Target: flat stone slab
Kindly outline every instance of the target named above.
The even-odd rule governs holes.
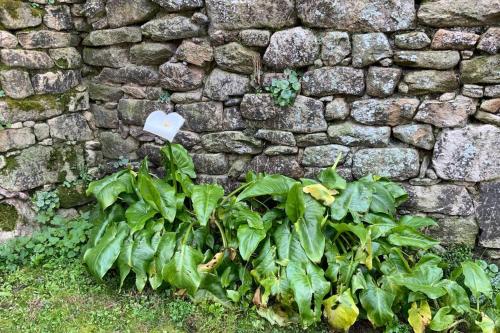
[[[482,231],[479,241],[482,246],[491,248],[500,249],[500,181],[480,184],[479,199],[477,210],[477,215],[480,227]]]
[[[385,177],[387,177],[393,180],[404,180],[416,177],[419,172],[419,155],[417,149],[403,148],[374,148],[372,149],[361,149],[354,154],[352,168],[353,174],[355,178],[360,178],[369,174]]]
[[[450,185],[416,186],[404,185],[409,195],[409,200],[402,205],[401,208],[409,209],[413,211],[429,213],[436,213],[450,215],[468,216],[474,213],[474,207],[472,199],[464,186]]]

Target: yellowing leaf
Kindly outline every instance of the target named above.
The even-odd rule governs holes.
[[[314,184],[316,185],[311,185],[303,187],[303,192],[309,194],[315,199],[324,203],[324,205],[328,206],[332,205],[335,199],[334,195],[338,194],[339,193],[335,190],[330,190],[328,189],[324,186],[320,184]]]
[[[475,322],[481,329],[482,333],[496,333],[495,322],[484,313],[482,313],[482,320],[481,322],[477,321]]]
[[[325,317],[327,318],[330,325],[335,331],[339,331],[348,332],[349,328],[355,323],[357,318],[359,314],[359,310],[354,301],[352,297],[350,289],[348,289],[341,296],[335,295],[325,300],[324,303],[325,308],[324,313]]]
[[[208,262],[207,263],[198,265],[198,271],[203,272],[210,272],[216,269],[221,263],[224,256],[224,252],[223,251],[214,255],[214,257]]]
[[[408,311],[409,315],[408,321],[412,327],[415,333],[424,333],[426,326],[428,326],[431,321],[432,315],[431,310],[426,300],[420,301],[420,306],[419,308],[416,302],[413,303],[411,309]]]

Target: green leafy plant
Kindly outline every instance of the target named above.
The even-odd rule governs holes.
[[[162,91],[162,92],[158,100],[161,103],[166,103],[170,102],[171,97],[171,93],[167,91]]]
[[[0,272],[5,271],[13,271],[20,267],[30,265],[36,266],[54,261],[63,260],[73,260],[81,256],[86,243],[88,242],[90,232],[92,225],[88,222],[89,214],[85,212],[79,218],[68,220],[56,215],[51,221],[51,224],[35,232],[30,236],[18,237],[0,245]]]
[[[84,258],[90,272],[101,280],[109,270],[118,270],[121,286],[129,276],[134,278],[137,289],[169,287],[196,299],[216,299],[223,303],[254,304],[261,315],[273,323],[283,325],[299,321],[304,326],[314,325],[324,317],[335,331],[346,332],[358,321],[365,317],[375,328],[383,328],[392,333],[402,323],[408,323],[415,332],[451,330],[467,322],[470,329],[479,329],[487,333],[498,324],[498,301],[494,296],[490,280],[482,267],[473,261],[462,262],[446,279],[442,270],[446,266],[442,259],[429,250],[439,243],[420,231],[437,223],[431,219],[419,216],[397,216],[397,207],[408,198],[403,188],[383,178],[370,175],[353,182],[347,182],[336,171],[336,165],[321,172],[317,178],[296,180],[280,175],[248,174],[244,183],[227,196],[219,185],[194,185],[193,180],[196,176],[191,158],[182,146],[169,144],[161,150],[165,160],[166,176],[163,180],[149,173],[147,159],[138,170],[126,169],[89,184],[88,193],[94,195],[98,202],[91,220],[95,227]],[[471,302],[469,296],[479,299],[484,296],[489,302]]]
[[[32,201],[34,205],[35,212],[38,213],[36,217],[38,222],[44,224],[48,223],[55,215],[56,211],[59,207],[59,198],[57,194],[53,191],[38,191],[35,195]]]
[[[5,91],[2,89],[0,89],[0,98],[1,98],[6,96]]]
[[[294,104],[295,100],[301,89],[300,79],[299,81],[298,75],[295,71],[288,69],[283,73],[287,76],[283,79],[273,79],[271,85],[265,88],[265,90],[271,93],[276,104],[282,107],[289,106]]]

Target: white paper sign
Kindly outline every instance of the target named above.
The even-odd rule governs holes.
[[[144,131],[157,135],[171,142],[172,142],[175,136],[183,125],[185,121],[185,119],[177,113],[171,113],[167,114],[162,111],[155,111],[149,115],[147,119],[144,127]]]

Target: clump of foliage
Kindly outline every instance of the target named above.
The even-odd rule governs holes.
[[[50,221],[50,225],[45,226],[41,229],[30,236],[18,237],[0,245],[0,271],[14,271],[19,267],[32,265],[37,266],[51,261],[64,260],[72,260],[81,256],[84,248],[89,238],[90,231],[92,227],[88,220],[90,214],[86,213],[75,219],[67,220],[60,216],[53,217]]]
[[[166,103],[170,102],[171,97],[171,93],[168,91],[162,91],[158,100],[158,102],[162,103]]]
[[[468,246],[464,244],[456,244],[448,247],[440,254],[443,260],[445,267],[444,272],[445,270],[445,276],[449,276],[454,270],[460,267],[462,262],[473,260],[473,256],[472,249]]]
[[[419,216],[398,216],[395,209],[408,198],[402,187],[385,179],[371,175],[349,183],[336,173],[336,165],[321,172],[317,179],[295,180],[281,175],[247,174],[246,182],[227,196],[219,185],[194,185],[195,174],[193,163],[187,151],[181,145],[167,145],[162,151],[166,161],[167,176],[162,180],[149,173],[147,159],[137,171],[127,169],[90,184],[87,194],[93,194],[98,202],[92,218],[95,228],[84,258],[90,272],[101,280],[109,270],[117,269],[121,286],[129,275],[135,276],[135,285],[140,292],[149,284],[153,290],[164,286],[181,291],[196,299],[216,299],[223,303],[255,304],[259,314],[278,326],[300,321],[303,326],[315,325],[324,317],[336,332],[348,331],[356,322],[365,318],[376,328],[385,328],[387,332],[405,332],[405,322],[416,332],[452,330],[467,320],[468,329],[491,333],[499,323],[500,297],[494,295],[490,279],[480,265],[470,260],[463,262],[445,279],[443,270],[446,266],[442,258],[428,251],[439,243],[422,233],[422,229],[437,224],[432,219]],[[488,299],[483,303],[471,301],[470,297]]]
[[[298,75],[295,71],[288,69],[283,73],[287,76],[283,79],[273,79],[271,85],[267,87],[265,87],[266,91],[270,92],[276,104],[282,107],[290,106],[294,104],[295,100],[301,89],[301,85],[299,80]]]
[[[58,195],[53,191],[38,191],[35,195],[32,201],[35,211],[37,214],[36,218],[39,223],[45,224],[49,222],[55,215],[56,211],[60,205],[60,201]]]
[[[0,98],[7,96],[6,95],[4,90],[0,89]]]

